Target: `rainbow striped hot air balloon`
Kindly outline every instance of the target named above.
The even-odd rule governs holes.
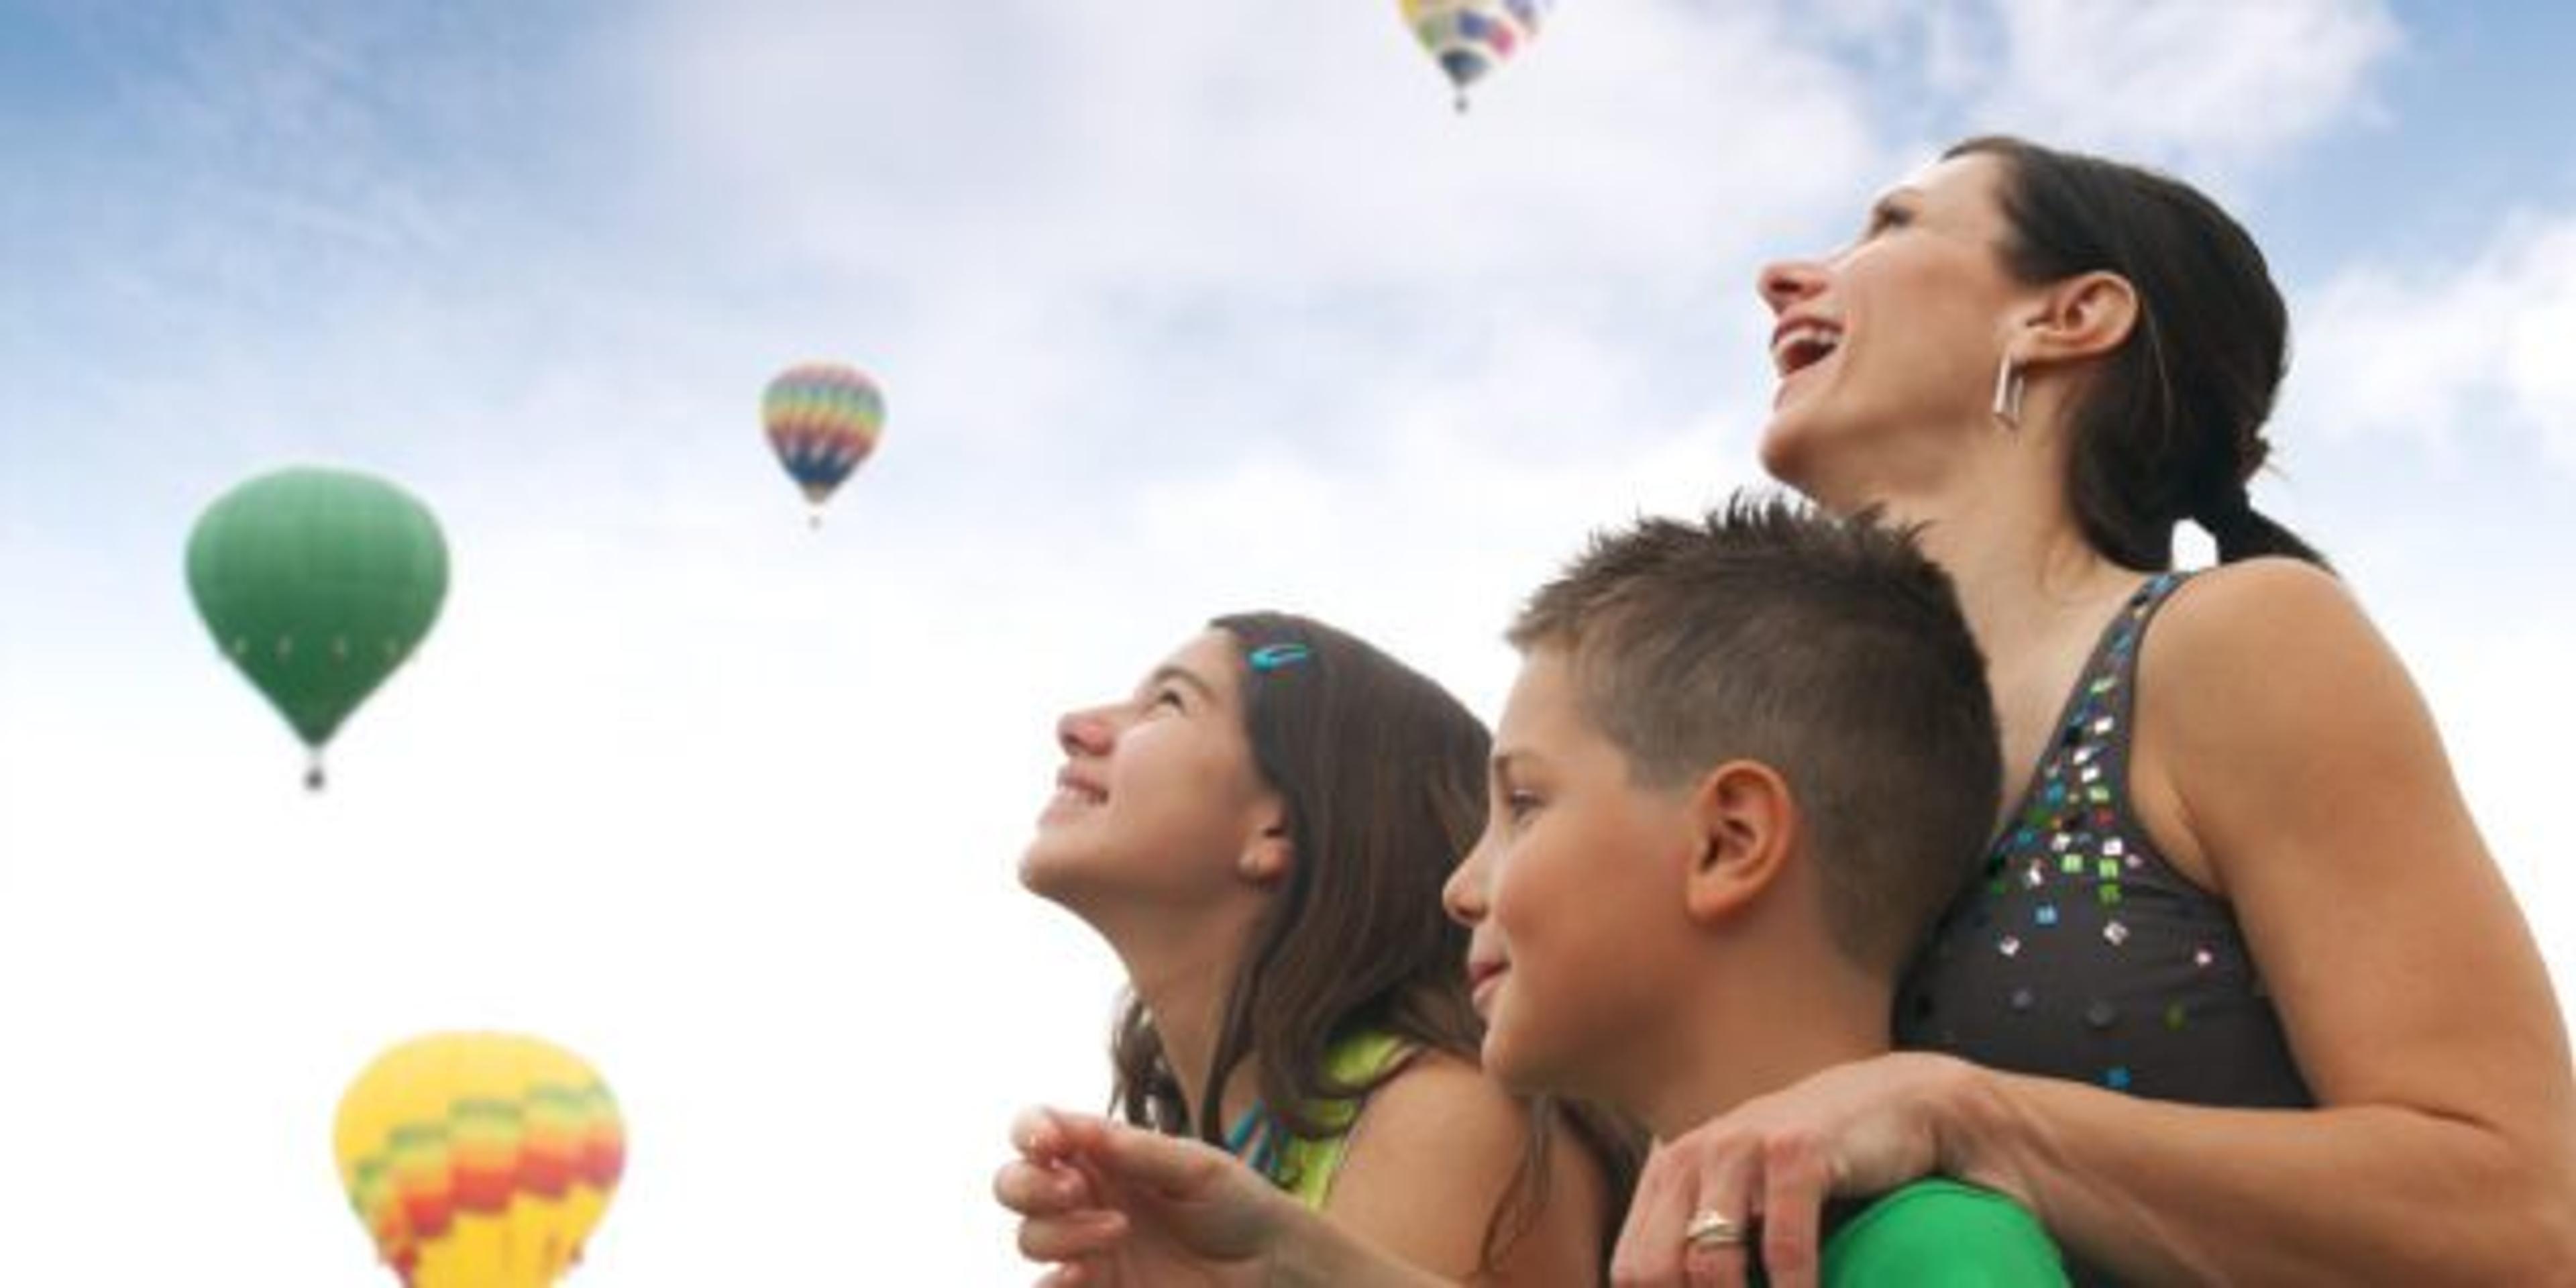
[[[335,1131],[335,1154],[354,1211],[406,1288],[546,1288],[575,1264],[622,1177],[626,1139],[617,1106],[595,1071],[570,1053],[536,1038],[492,1033],[458,1033],[419,1037],[388,1050],[359,1075],[341,1099]]]
[[[816,361],[791,367],[774,378],[763,393],[762,414],[766,435],[781,464],[814,508],[811,521],[819,527],[821,506],[873,451],[880,436],[885,415],[883,397],[875,384],[855,367]]]
[[[1468,87],[1511,57],[1537,35],[1553,0],[1398,0],[1405,24],[1451,80],[1459,110],[1466,109]]]

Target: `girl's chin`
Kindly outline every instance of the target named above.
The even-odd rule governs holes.
[[[1069,886],[1068,878],[1073,875],[1074,866],[1066,861],[1065,857],[1054,852],[1042,838],[1023,852],[1018,871],[1019,879],[1024,888],[1043,897],[1056,898]]]

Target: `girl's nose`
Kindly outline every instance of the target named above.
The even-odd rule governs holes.
[[[1057,722],[1056,735],[1059,746],[1067,755],[1105,755],[1115,741],[1115,727],[1106,717],[1103,709],[1094,707],[1065,713]]]

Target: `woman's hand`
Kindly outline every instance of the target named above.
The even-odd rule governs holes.
[[[1018,1241],[1023,1255],[1053,1267],[1040,1283],[1051,1286],[1085,1285],[1091,1288],[1145,1288],[1152,1285],[1253,1285],[1271,1282],[1271,1262],[1283,1229],[1301,1213],[1292,1200],[1231,1157],[1196,1141],[1165,1136],[1087,1116],[1033,1109],[1015,1122],[1011,1139],[1020,1156],[996,1173],[994,1197],[1021,1218]]]
[[[1828,1069],[1769,1096],[1758,1097],[1656,1149],[1644,1168],[1613,1260],[1612,1281],[1624,1288],[1705,1288],[1745,1284],[1756,1244],[1768,1282],[1780,1288],[1813,1288],[1817,1273],[1820,1213],[1829,1195],[1869,1195],[1889,1190],[1944,1169],[1940,1119],[1951,1099],[1975,1077],[1973,1068],[1946,1056],[1901,1052]],[[1685,1233],[1695,1213],[1716,1212],[1746,1230],[1748,1243],[1690,1248]]]

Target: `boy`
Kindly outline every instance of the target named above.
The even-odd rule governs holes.
[[[1496,731],[1487,831],[1445,892],[1450,913],[1473,928],[1469,965],[1489,1070],[1513,1087],[1615,1104],[1664,1139],[1815,1072],[1886,1050],[1894,983],[1907,955],[1975,867],[1997,806],[2000,755],[1982,663],[1946,580],[1903,536],[1866,520],[1840,523],[1782,501],[1739,500],[1697,524],[1651,519],[1594,546],[1530,600],[1509,634],[1524,663]],[[1162,1147],[1090,1120],[1041,1114],[1015,1132],[1024,1157],[997,1178],[997,1195],[1023,1215],[1022,1250],[1062,1265],[1050,1282],[1136,1285],[1182,1281],[1397,1285],[1426,1281],[1321,1222],[1287,1210],[1214,1151]],[[1931,1180],[1888,1193],[1835,1225],[1822,1252],[1824,1284],[2062,1284],[2057,1253],[2035,1221],[2003,1196]],[[1704,1177],[1689,1241],[1710,1272],[1739,1271],[1753,1224],[1741,1178]]]

